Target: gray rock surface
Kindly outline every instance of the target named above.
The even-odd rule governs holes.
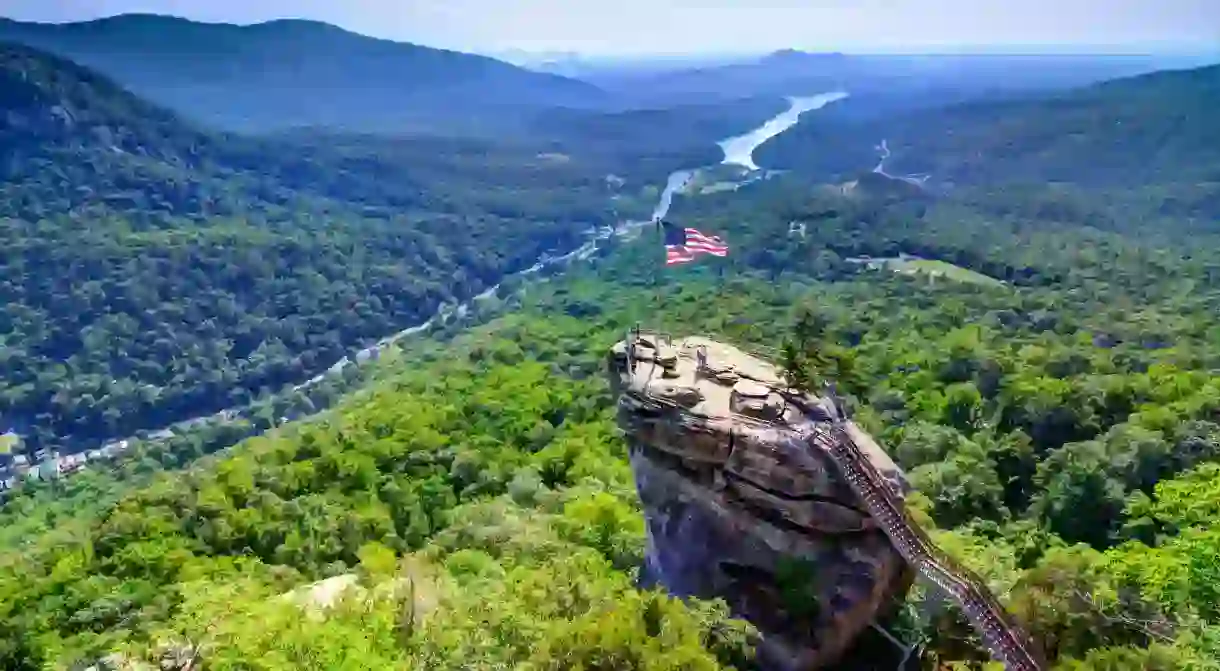
[[[648,533],[645,580],[661,584],[672,594],[723,598],[737,614],[753,622],[764,636],[759,653],[766,668],[793,671],[821,668],[835,663],[870,623],[886,614],[898,603],[913,579],[909,568],[837,472],[832,460],[804,438],[809,428],[830,418],[829,405],[797,406],[782,392],[783,386],[774,367],[731,346],[697,337],[673,342],[663,336],[644,333],[617,344],[609,356],[609,377],[619,397],[619,423],[627,436],[636,483],[645,511]],[[869,457],[901,496],[907,489],[905,478],[889,458],[878,449]]]

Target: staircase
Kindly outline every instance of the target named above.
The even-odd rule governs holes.
[[[991,594],[980,578],[940,551],[927,535],[905,510],[905,505],[851,436],[858,428],[846,420],[830,424],[818,424],[809,437],[812,443],[829,455],[851,487],[895,547],[920,577],[958,605],[994,657],[1010,671],[1040,671],[1047,668],[1034,644]]]

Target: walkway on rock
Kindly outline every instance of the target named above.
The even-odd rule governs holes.
[[[774,367],[739,350],[710,339],[692,337],[682,340],[682,353],[675,351],[667,333],[643,332],[637,328],[613,349],[621,383],[625,374],[628,383],[622,392],[649,407],[667,407],[682,415],[761,424],[798,432],[803,443],[827,456],[874,521],[916,575],[959,606],[994,658],[1003,663],[1009,671],[1041,671],[1047,668],[1041,652],[1019,624],[1003,608],[981,579],[940,550],[908,512],[898,484],[885,477],[878,464],[891,461],[874,439],[846,418],[832,386],[827,397],[815,397],[785,387]],[[743,413],[744,402],[733,402],[733,395],[743,393],[737,386],[730,392],[714,384],[701,384],[699,374],[716,375],[706,359],[710,349],[715,364],[739,373],[734,379],[758,381],[760,394],[744,393],[756,401],[774,391],[798,414],[785,420],[782,409],[766,419],[754,412]],[[730,434],[727,451],[717,446],[704,454],[675,451],[678,455],[724,465],[732,449],[732,428],[712,429]],[[636,361],[652,363],[647,372],[636,373]],[[669,373],[658,378],[658,366]],[[720,347],[735,353],[717,352]]]
[[[841,421],[830,425],[820,424],[810,437],[812,443],[829,455],[851,487],[895,547],[921,578],[958,604],[993,656],[1011,671],[1040,671],[1047,668],[1033,642],[997,601],[979,577],[942,552],[907,512],[903,502],[869,459],[858,441],[872,440],[852,422]]]

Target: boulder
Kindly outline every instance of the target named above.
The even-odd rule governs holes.
[[[804,397],[796,404],[774,367],[733,347],[703,338],[688,338],[676,344],[663,342],[664,336],[647,334],[650,346],[639,351],[676,351],[669,378],[662,380],[660,368],[630,354],[631,340],[616,344],[609,359],[609,377],[618,398],[618,421],[628,440],[632,470],[644,509],[648,536],[644,580],[677,595],[724,599],[736,614],[754,623],[762,635],[759,651],[764,668],[786,671],[805,671],[835,664],[872,622],[888,615],[903,597],[913,577],[908,566],[839,475],[831,458],[806,439],[810,428],[831,418],[824,403]],[[879,448],[869,457],[901,496],[909,487],[901,472]],[[708,365],[699,369],[696,352],[706,351]]]

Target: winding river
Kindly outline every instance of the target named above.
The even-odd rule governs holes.
[[[884,137],[876,148],[879,154],[879,161],[872,172],[888,178],[907,182],[916,186],[923,186],[930,178],[931,174],[899,175],[894,175],[887,172],[886,167],[887,161],[891,158],[892,154],[887,141]]]
[[[600,244],[613,237],[629,238],[639,234],[642,229],[667,216],[677,195],[682,194],[701,168],[692,168],[671,172],[649,220],[621,222],[616,228],[590,229],[589,239],[579,247],[563,255],[545,257],[530,267],[505,279],[527,277],[546,269],[589,258],[598,250]],[[752,171],[759,169],[753,160],[753,153],[759,146],[795,125],[804,113],[819,109],[830,103],[847,97],[847,93],[834,92],[806,97],[788,97],[790,108],[748,133],[723,140],[718,143],[725,155],[722,164],[740,166]],[[321,373],[300,384],[294,386],[294,390],[303,390],[319,383],[329,376],[341,373],[347,366],[360,363],[375,357],[384,349],[405,338],[423,333],[454,316],[463,317],[478,303],[492,297],[502,284],[497,284],[460,304],[442,304],[429,320],[383,338],[375,344],[344,357]],[[226,419],[240,414],[243,408],[231,408],[209,415],[181,421],[149,435],[168,438],[175,428],[181,429],[212,419]],[[127,441],[112,441],[112,445]]]
[[[752,171],[760,169],[753,159],[753,153],[759,146],[794,126],[805,112],[821,109],[831,103],[845,98],[849,95],[844,92],[833,92],[807,97],[789,97],[789,109],[766,122],[761,126],[745,134],[723,140],[718,143],[725,155],[723,164],[740,166]]]

